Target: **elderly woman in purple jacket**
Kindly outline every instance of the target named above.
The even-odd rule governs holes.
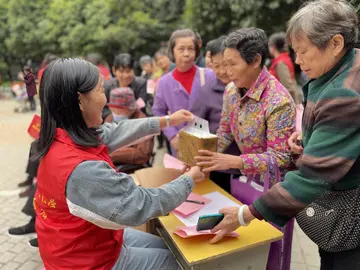
[[[200,49],[196,41],[196,37],[193,31],[188,28],[183,30],[177,30],[170,36],[168,52],[170,57],[176,64],[176,68],[172,71],[162,77],[159,81],[156,92],[153,109],[154,115],[159,116],[167,115],[181,109],[185,109],[190,111],[195,115],[209,121],[210,132],[215,133],[218,128],[220,120],[222,107],[222,98],[225,86],[222,82],[217,80],[215,73],[210,69],[196,67],[194,62],[200,53]],[[178,145],[178,133],[183,126],[177,126],[164,129],[164,134],[170,142],[172,150],[174,156]]]

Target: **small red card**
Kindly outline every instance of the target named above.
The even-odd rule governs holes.
[[[29,127],[28,130],[29,135],[33,137],[34,139],[38,139],[40,135],[40,129],[41,119],[39,115],[35,114]]]

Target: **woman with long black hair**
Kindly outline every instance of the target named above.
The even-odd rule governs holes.
[[[41,158],[38,174],[38,185],[34,200],[34,206],[36,213],[36,229],[38,236],[40,253],[47,270],[60,269],[178,269],[176,260],[160,238],[124,227],[140,225],[157,216],[166,214],[185,201],[192,189],[194,181],[202,180],[204,176],[198,167],[194,167],[175,180],[159,188],[147,189],[135,185],[131,176],[116,171],[108,153],[115,149],[132,143],[147,136],[157,134],[166,126],[178,125],[192,119],[192,114],[184,110],[180,110],[169,116],[122,121],[118,124],[107,123],[101,126],[102,120],[102,110],[106,102],[102,79],[96,66],[79,59],[58,59],[50,64],[45,70],[41,84],[40,96],[42,112],[41,130],[38,148]]]

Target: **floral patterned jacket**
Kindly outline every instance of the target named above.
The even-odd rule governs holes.
[[[264,67],[253,86],[242,96],[241,92],[232,82],[228,85],[225,91],[223,99],[224,99],[220,126],[217,133],[218,137],[218,151],[223,153],[234,140],[239,147],[244,164],[240,171],[245,175],[252,175],[256,174],[265,175],[267,170],[267,159],[273,165],[277,164],[282,172],[282,176],[290,166],[291,162],[291,157],[287,142],[290,135],[294,132],[295,128],[296,111],[294,102],[286,88],[274,77]],[[272,175],[274,171],[270,167],[270,171]]]

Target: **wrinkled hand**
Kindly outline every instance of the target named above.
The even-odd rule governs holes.
[[[178,134],[170,140],[170,144],[172,148],[176,151],[178,150],[179,142],[179,134]]]
[[[232,168],[241,169],[243,165],[243,163],[242,159],[238,156],[231,155],[208,151],[209,150],[199,150],[198,154],[199,155],[194,158],[197,162],[196,166],[199,166],[203,168],[203,172],[207,172],[232,169]]]
[[[191,122],[194,118],[193,114],[187,110],[181,109],[170,115],[170,125],[173,126],[177,126],[186,122]]]
[[[298,145],[298,141],[301,141],[302,139],[302,134],[299,132],[294,132],[289,138],[288,140],[288,144],[292,153],[294,154],[298,154],[298,155],[302,154],[303,150],[303,147]]]
[[[211,244],[214,244],[220,241],[223,237],[239,228],[240,224],[238,218],[239,207],[227,207],[220,210],[219,213],[224,214],[224,219],[216,226],[210,231],[213,233],[217,233],[215,237],[213,237],[210,241]]]
[[[205,174],[202,172],[200,167],[197,166],[191,167],[188,171],[183,174],[192,177],[193,181],[196,182],[200,182],[204,180],[205,178]]]

